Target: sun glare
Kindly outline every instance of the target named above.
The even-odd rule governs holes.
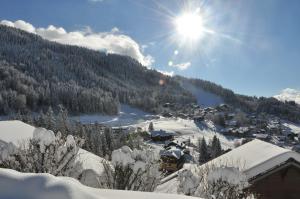
[[[200,37],[203,32],[203,21],[201,16],[197,13],[185,13],[175,19],[175,25],[178,33],[186,39],[192,40],[196,40],[200,38]]]

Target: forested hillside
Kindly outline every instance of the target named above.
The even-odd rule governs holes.
[[[143,66],[135,60],[129,57],[90,50],[84,48],[59,44],[45,40],[36,35],[25,32],[21,30],[0,25],[0,114],[8,114],[14,112],[38,111],[47,109],[50,105],[54,108],[61,104],[71,113],[89,113],[96,112],[108,114],[117,114],[120,103],[128,104],[152,112],[157,112],[160,105],[166,102],[188,103],[195,102],[195,98],[188,92],[181,88],[179,84],[170,77],[165,76],[154,70],[150,70]]]
[[[109,54],[80,47],[59,44],[45,40],[38,36],[21,30],[0,25],[0,115],[19,112],[24,113],[34,111],[48,110],[50,106],[56,110],[62,104],[71,114],[82,113],[95,113],[114,114],[118,113],[120,103],[128,104],[150,112],[158,113],[165,102],[182,104],[195,103],[197,98],[181,86],[184,80],[197,87],[221,97],[227,103],[246,112],[269,113],[293,121],[300,121],[300,107],[292,102],[280,102],[274,98],[252,97],[236,94],[232,91],[221,86],[205,80],[184,78],[179,76],[173,77],[166,76],[154,70],[148,69],[132,58],[114,54]]]
[[[221,97],[224,101],[226,103],[234,107],[242,110],[249,113],[262,113],[271,114],[291,121],[298,122],[300,121],[300,106],[295,103],[294,101],[290,101],[282,102],[272,97],[268,98],[264,97],[254,97],[243,95],[236,94],[232,90],[224,88],[221,86],[211,82],[199,79],[185,78],[186,77],[176,76],[175,79],[180,83],[186,81],[206,91],[214,94]]]

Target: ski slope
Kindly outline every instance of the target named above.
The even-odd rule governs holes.
[[[191,84],[192,83],[184,82],[182,85],[183,88],[189,91],[196,97],[198,105],[199,105],[204,108],[209,107],[216,106],[221,104],[225,102],[223,100],[221,97],[214,94],[206,91]]]
[[[93,114],[87,115],[89,114],[77,116],[72,116],[71,119],[75,121],[79,121],[86,124],[93,123],[102,123],[109,126],[118,126],[131,125],[139,123],[148,120],[153,119],[154,116],[149,113],[143,111],[139,109],[131,107],[132,106],[122,104],[121,107],[119,114],[111,116],[99,114]]]

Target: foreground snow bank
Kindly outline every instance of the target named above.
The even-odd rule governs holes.
[[[7,169],[0,169],[0,199],[6,199],[10,198],[17,199],[54,199],[52,198],[66,199],[121,199],[119,198],[126,199],[193,199],[193,197],[189,197],[177,195],[138,192],[97,189],[87,187],[79,183],[78,181],[71,178],[63,177],[55,177],[49,174],[30,174],[20,173],[16,171]]]

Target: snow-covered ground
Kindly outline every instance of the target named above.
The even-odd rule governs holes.
[[[296,134],[300,134],[300,125],[299,124],[289,123],[291,122],[287,122],[283,123],[283,126],[287,128],[285,129]]]
[[[160,194],[156,193],[134,192],[130,191],[108,190],[104,190],[92,188],[85,186],[81,184],[76,180],[71,178],[63,177],[55,177],[49,174],[42,174],[20,173],[16,171],[7,169],[0,169],[0,199],[52,199],[56,198],[63,199],[130,199],[192,199],[193,197],[182,196],[180,195]]]
[[[103,123],[110,126],[120,126],[136,124],[147,120],[153,119],[154,116],[149,113],[143,111],[139,109],[126,105],[121,105],[121,107],[120,111],[118,115],[111,116],[99,114],[95,114],[75,116],[71,117],[72,120],[79,121],[83,123],[93,123],[97,122],[99,123]]]
[[[16,145],[21,144],[19,143],[27,140],[33,137],[33,133],[35,129],[36,128],[32,126],[17,120],[12,120],[10,121],[0,121],[0,140],[1,140],[7,143],[11,142]]]
[[[14,151],[14,148],[26,145],[29,139],[35,138],[40,140],[44,142],[47,142],[52,139],[55,139],[53,132],[44,130],[45,131],[39,131],[39,129],[27,124],[20,121],[15,120],[13,121],[0,121],[0,160],[7,156],[9,154]],[[73,171],[76,173],[80,173],[83,171],[89,171],[89,173],[85,173],[85,177],[90,179],[84,179],[84,184],[91,184],[93,180],[96,180],[95,175],[100,176],[103,174],[104,170],[102,162],[104,158],[97,156],[92,153],[82,149],[79,149],[74,164],[82,165],[78,169],[78,171]]]
[[[170,131],[172,131],[176,133],[176,139],[184,139],[182,140],[190,139],[192,143],[196,144],[198,139],[203,137],[208,141],[213,138],[214,134],[215,135],[219,138],[223,148],[233,148],[235,139],[228,137],[226,137],[219,133],[218,132],[217,128],[214,126],[212,122],[208,121],[204,122],[200,124],[196,124],[193,120],[177,118],[159,118],[161,119],[156,119],[149,121],[147,121],[134,125],[136,127],[140,127],[144,129],[148,129],[149,123],[152,122],[155,130],[161,130],[159,129]]]

